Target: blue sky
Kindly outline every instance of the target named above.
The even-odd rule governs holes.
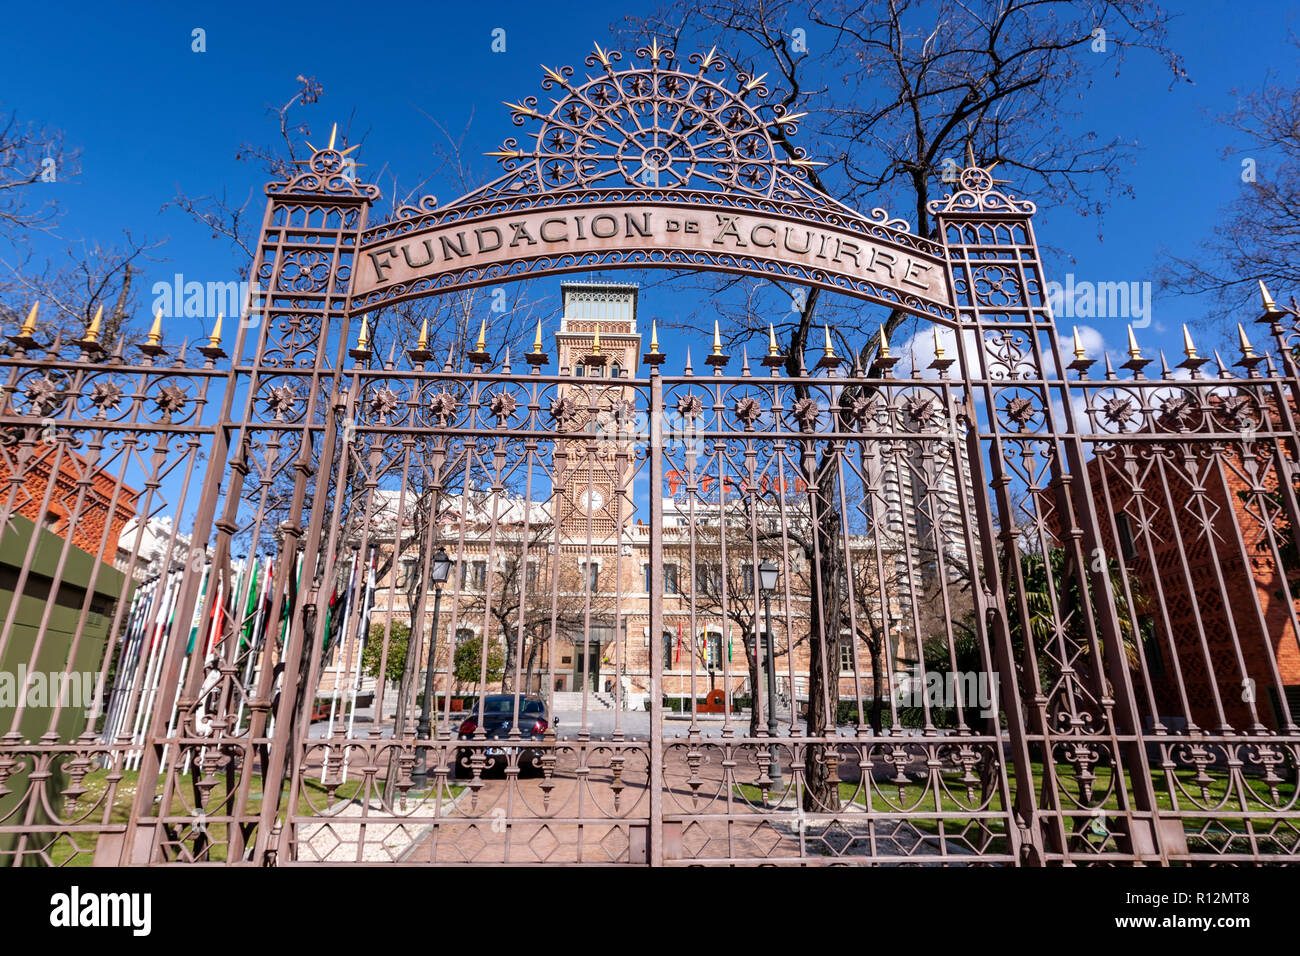
[[[292,96],[299,73],[317,77],[326,94],[303,113],[319,146],[331,123],[353,121],[354,138],[365,133],[363,177],[387,165],[409,184],[434,168],[431,147],[439,135],[428,115],[456,133],[472,120],[467,144],[484,181],[497,171],[481,154],[515,131],[501,102],[539,92],[539,63],[580,65],[594,41],[606,43],[627,2],[564,6],[517,3],[417,6],[222,4],[28,4],[9,9],[0,47],[0,97],[23,118],[55,125],[83,150],[79,180],[53,185],[66,210],[59,234],[112,240],[126,227],[136,235],[170,240],[146,273],[146,286],[175,273],[226,281],[243,268],[226,245],[176,210],[159,211],[179,187],[194,194],[224,190],[236,201],[255,190],[253,209],[260,209],[261,172],[233,158],[241,141],[267,142],[276,133],[265,109]],[[1231,88],[1258,88],[1272,63],[1285,78],[1294,75],[1295,56],[1285,42],[1295,14],[1285,2],[1179,4],[1171,44],[1184,56],[1193,84],[1170,85],[1169,74],[1150,58],[1132,56],[1117,80],[1104,67],[1078,105],[1082,124],[1103,138],[1135,139],[1141,148],[1130,176],[1136,198],[1117,200],[1106,216],[1102,240],[1095,221],[1055,208],[1051,196],[1032,196],[1040,206],[1037,228],[1042,242],[1069,249],[1076,262],[1049,261],[1051,279],[1153,282],[1161,248],[1187,255],[1213,228],[1220,207],[1240,189],[1241,155],[1222,155],[1232,136],[1212,118],[1232,106]],[[1177,351],[1179,323],[1202,315],[1199,302],[1156,294],[1152,327],[1142,339]],[[1111,348],[1121,346],[1124,323],[1094,323]],[[657,290],[642,304],[641,315],[660,314],[673,303],[655,300]],[[207,52],[191,53],[191,29],[205,29]],[[491,30],[506,29],[507,52],[491,52]],[[427,191],[449,201],[459,191],[435,180]],[[815,159],[819,144],[803,139]],[[57,251],[52,240],[37,248]]]

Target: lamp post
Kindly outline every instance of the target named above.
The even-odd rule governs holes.
[[[417,739],[429,740],[431,732],[431,701],[433,686],[433,669],[442,585],[446,582],[452,561],[441,547],[432,560],[431,576],[435,589],[435,600],[432,627],[428,643],[429,647],[426,669],[424,692],[420,716],[416,726]],[[412,776],[413,785],[420,790],[427,785],[427,748],[417,747],[416,768]]]
[[[770,595],[778,587],[779,567],[769,559],[765,559],[759,566],[760,587],[763,595],[766,621],[767,701],[767,720],[769,736],[775,737],[777,733],[777,722],[775,714],[776,690],[774,651],[774,637],[772,629],[770,606]],[[780,782],[782,778],[779,754],[776,744],[769,744],[771,770],[768,773],[774,782]]]

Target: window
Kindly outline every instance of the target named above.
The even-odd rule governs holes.
[[[475,636],[472,630],[465,628],[461,628],[456,630],[455,638],[456,646],[458,647],[470,640]]]
[[[461,584],[462,589],[469,589],[482,590],[486,583],[486,571],[487,565],[486,561],[474,561],[462,565]]]
[[[619,378],[621,375],[621,364],[615,361],[611,366],[611,378]]]
[[[704,564],[697,567],[696,586],[698,592],[707,595],[716,595],[721,593],[722,585],[722,569],[720,564]]]
[[[580,562],[580,568],[583,578],[588,588],[593,592],[598,591],[599,581],[599,564],[596,562]]]
[[[1117,526],[1122,556],[1127,561],[1134,561],[1137,557],[1137,551],[1133,537],[1131,524],[1128,515],[1122,513],[1117,516]]]
[[[664,631],[662,636],[664,645],[664,651],[663,666],[665,670],[672,668],[675,663],[674,659],[675,645],[675,637],[670,631]]]
[[[742,586],[743,590],[746,595],[752,595],[755,586],[754,573],[754,566],[750,563],[746,563],[742,565]]]
[[[574,375],[577,377],[585,377],[586,368],[581,359],[580,358],[574,369]]]
[[[526,572],[526,585],[531,590],[536,584],[539,572],[537,562],[531,560],[527,563]]]
[[[840,664],[839,668],[841,672],[851,672],[854,670],[853,653],[853,643],[851,637],[845,635],[840,638],[839,652]]]
[[[678,577],[678,566],[675,564],[665,564],[663,568],[664,578],[664,594],[679,594]]]
[[[402,557],[399,565],[396,583],[397,587],[403,589],[408,588],[411,584],[414,578],[417,559],[413,556]]]
[[[706,667],[713,669],[723,669],[723,635],[719,632],[708,632],[706,640]]]
[[[1139,635],[1142,642],[1145,659],[1150,677],[1156,679],[1162,678],[1165,674],[1165,666],[1160,642],[1158,638],[1154,615],[1139,615],[1137,622]]]
[[[649,595],[651,588],[651,564],[643,564],[644,580],[644,591]]]

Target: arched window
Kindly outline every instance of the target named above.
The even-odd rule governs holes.
[[[675,656],[675,636],[670,632],[665,630],[662,635],[664,647],[663,666],[665,670],[673,669],[676,665]]]
[[[585,377],[585,366],[580,360],[574,369],[574,375],[577,377]]]
[[[611,366],[610,376],[616,379],[621,377],[621,364],[615,361]]]

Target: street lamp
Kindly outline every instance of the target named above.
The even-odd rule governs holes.
[[[441,547],[432,560],[431,576],[435,589],[435,602],[426,669],[424,693],[419,720],[416,727],[417,739],[429,740],[431,731],[430,709],[433,686],[434,654],[436,644],[442,585],[447,581],[452,561]],[[422,790],[427,782],[427,748],[417,748],[417,765],[413,775],[413,785]]]
[[[776,691],[774,649],[774,638],[771,619],[770,604],[771,593],[777,589],[779,577],[779,567],[769,559],[764,559],[758,569],[761,589],[764,601],[766,624],[767,692],[767,719],[769,736],[775,737],[777,733],[777,723],[775,713]],[[768,773],[774,782],[781,782],[781,767],[778,750],[775,744],[769,744],[771,770]]]

